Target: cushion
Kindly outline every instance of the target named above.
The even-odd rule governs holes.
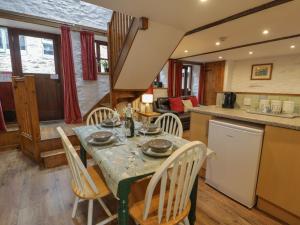
[[[182,100],[182,102],[184,106],[184,112],[187,112],[189,110],[187,109],[193,108],[193,104],[192,104],[191,100]]]
[[[191,100],[193,107],[197,107],[199,104],[199,103],[196,96],[190,96],[189,99]]]
[[[184,112],[184,106],[180,97],[176,98],[169,98],[170,106],[171,110],[181,113],[182,112]]]

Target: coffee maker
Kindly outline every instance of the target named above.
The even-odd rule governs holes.
[[[224,108],[234,108],[234,106],[236,99],[236,94],[232,92],[225,92],[224,95],[224,100],[222,106]]]

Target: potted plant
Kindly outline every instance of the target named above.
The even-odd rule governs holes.
[[[106,73],[109,72],[108,63],[108,61],[106,60],[100,60],[100,62],[104,69]]]

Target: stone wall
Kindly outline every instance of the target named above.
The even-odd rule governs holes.
[[[112,11],[98,6],[94,5],[78,0],[0,0],[0,9],[19,13],[56,20],[69,23],[87,26],[100,29],[107,30],[107,22],[109,22],[111,17]]]

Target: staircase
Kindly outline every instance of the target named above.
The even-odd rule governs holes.
[[[66,164],[67,162],[61,140],[56,130],[58,126],[62,127],[71,142],[78,152],[80,148],[80,142],[75,134],[72,129],[78,126],[81,126],[85,124],[74,124],[70,125],[66,124],[62,121],[55,121],[53,122],[41,122],[40,124],[41,140],[39,145],[41,160],[42,165],[46,168],[51,168]]]
[[[124,99],[132,101],[141,95],[146,90],[147,90],[159,73],[183,36],[183,32],[175,29],[170,26],[150,21],[146,17],[135,18],[119,12],[113,12],[112,19],[108,26],[110,70],[111,82],[111,102],[113,107]]]

